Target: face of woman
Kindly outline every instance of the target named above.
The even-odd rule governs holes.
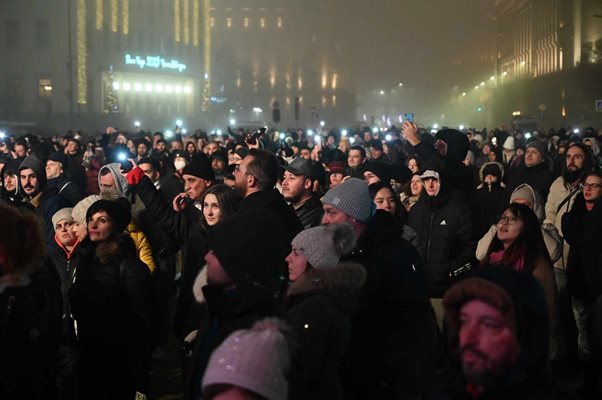
[[[505,249],[515,242],[522,232],[524,227],[523,221],[521,220],[510,211],[507,209],[499,220],[497,224],[497,237],[503,244]]]
[[[421,193],[423,186],[419,175],[414,175],[411,180],[410,187],[411,192],[412,196],[417,196]]]
[[[88,234],[92,242],[97,242],[105,240],[111,235],[113,224],[111,219],[109,215],[104,211],[100,211],[92,215],[92,216],[88,222]]]
[[[396,210],[395,196],[389,188],[381,188],[376,194],[374,200],[377,209],[381,209],[386,211],[392,214],[395,214]]]
[[[293,248],[290,254],[286,257],[285,261],[288,263],[289,279],[293,281],[297,280],[305,271],[307,267],[307,260],[302,254],[297,251],[297,249]]]
[[[417,173],[419,169],[418,166],[418,165],[415,159],[410,159],[407,164],[407,166],[410,170],[413,173]]]
[[[221,210],[217,198],[214,194],[207,194],[204,199],[203,204],[203,214],[208,225],[212,226],[218,223],[221,217]]]
[[[87,235],[87,230],[85,225],[80,224],[76,222],[75,221],[72,225],[72,229],[77,239],[81,242]]]

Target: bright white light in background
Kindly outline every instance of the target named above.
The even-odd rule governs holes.
[[[148,92],[152,92],[153,90],[153,85],[148,83],[146,84],[145,85],[145,91]]]
[[[479,87],[477,84],[475,87],[475,91],[477,89],[479,89]]]
[[[155,87],[155,92],[160,93],[162,93],[164,90],[164,86],[161,84],[156,84]]]
[[[135,121],[134,123],[135,127],[140,127],[141,124],[140,121]]]
[[[530,132],[526,132],[524,135],[525,139],[527,139],[527,140],[531,138],[531,136],[532,136]]]
[[[432,125],[433,130],[434,129],[438,129],[439,127],[440,126],[436,123]]]
[[[575,128],[574,130],[573,128],[573,133],[577,134],[581,131],[580,130],[579,128]]]
[[[404,84],[400,82],[398,85],[398,87],[402,87],[403,85]]]
[[[307,132],[307,136],[308,135],[310,136],[314,134],[313,130],[309,129]]]
[[[344,129],[341,131],[341,135],[343,136],[347,136],[348,132],[346,129]]]
[[[320,121],[320,126],[323,127],[325,126],[325,121]]]
[[[218,129],[216,132],[217,135],[221,135],[222,133],[221,129]]]
[[[382,132],[384,132],[388,129],[386,128],[382,127],[384,128],[380,128],[381,133]]]
[[[120,89],[120,85],[119,82],[113,82],[112,86],[114,90],[118,90]]]
[[[375,126],[372,130],[373,133],[378,133],[379,129],[376,127]]]
[[[391,134],[387,134],[385,137],[386,142],[387,141],[391,141],[392,140],[392,136]]]
[[[176,85],[174,89],[175,93],[182,93],[183,90],[181,85]]]
[[[187,134],[188,133],[187,129],[182,129],[182,133],[185,134]]]
[[[320,135],[318,134],[317,133],[314,137],[314,142],[316,143],[320,143],[322,139]]]
[[[508,73],[509,72],[506,71],[502,72],[502,76],[506,76]]]
[[[118,154],[118,160],[121,161],[125,161],[127,159],[127,155],[124,153],[122,152]]]
[[[252,111],[256,113],[262,113],[262,109],[258,107],[254,107]]]
[[[430,133],[435,134],[438,132],[437,129],[432,129],[431,128]]]
[[[184,90],[184,93],[188,94],[192,93],[192,88],[189,86],[185,86],[183,90]]]
[[[284,140],[286,136],[285,133],[280,133],[279,136],[280,140]]]
[[[381,95],[384,95],[385,93],[384,89],[383,91],[382,89],[380,92]]]
[[[462,96],[466,96],[466,92],[464,92],[463,91]]]
[[[134,91],[137,91],[138,92],[142,90],[142,84],[140,83],[134,83]]]
[[[355,138],[351,137],[350,140],[349,138],[350,144],[354,144],[355,142]]]
[[[129,82],[125,82],[123,85],[123,90],[126,91],[130,91],[131,89],[131,84]]]
[[[165,136],[166,138],[170,138],[173,137],[173,132],[170,130],[166,130],[165,132]]]
[[[176,119],[176,126],[182,126],[182,120],[178,119],[177,121]]]
[[[236,124],[236,120],[234,119],[230,119],[229,121],[230,125],[234,125]]]
[[[6,135],[4,131],[0,131],[0,139],[2,139],[6,138]]]
[[[520,65],[522,66],[526,65],[526,61],[521,61]]]
[[[491,76],[490,78],[490,82],[491,81],[495,80],[495,76]]]
[[[481,82],[480,85],[480,86],[484,86],[485,84],[485,82]]]
[[[459,125],[459,130],[462,130],[460,131],[464,130],[465,126],[463,125]]]
[[[168,84],[166,85],[165,86],[165,92],[168,93],[173,93],[173,86],[169,84]]]

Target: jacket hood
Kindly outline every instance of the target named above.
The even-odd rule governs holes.
[[[109,170],[113,177],[116,183],[116,187],[118,192],[121,196],[126,197],[129,193],[129,185],[127,181],[126,177],[121,174],[120,169],[121,163],[110,163],[100,168],[98,176],[99,188],[102,192],[102,188],[100,184],[100,179],[103,174],[105,170]]]
[[[495,168],[499,169],[499,178],[498,180],[500,183],[504,176],[504,169],[503,164],[494,161],[490,161],[485,163],[484,163],[479,170],[479,174],[480,182],[483,183],[484,177],[485,179],[484,172],[485,168]]]
[[[533,204],[533,210],[541,223],[545,218],[545,213],[543,200],[540,194],[529,185],[527,184],[520,184],[512,193],[510,199],[510,203],[513,203],[516,199],[521,198],[526,200]]]
[[[600,153],[600,146],[598,142],[599,141],[594,138],[585,138],[584,137],[583,142],[588,141],[591,145],[591,151],[593,155],[594,156],[598,156]]]
[[[44,190],[47,186],[46,177],[45,167],[41,160],[34,156],[27,156],[21,163],[18,168],[18,172],[19,172],[25,169],[32,169],[36,176],[38,182],[38,186],[37,191],[38,193]],[[17,179],[18,183],[19,191],[22,192],[23,190],[20,183],[20,179]]]
[[[349,262],[345,262],[329,267],[308,269],[294,282],[290,286],[287,292],[287,299],[313,293],[322,293],[328,296],[347,314],[351,314],[356,306],[360,290],[364,284],[366,279],[366,272],[364,267],[356,263]]]
[[[466,134],[454,129],[444,129],[437,132],[434,139],[440,139],[447,143],[447,155],[455,160],[455,161],[460,162],[464,161],[465,158],[469,149],[469,142]]]

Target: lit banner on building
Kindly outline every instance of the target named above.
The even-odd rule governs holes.
[[[161,69],[172,70],[176,70],[179,72],[186,70],[187,66],[177,60],[173,59],[169,61],[160,56],[148,56],[144,57],[138,56],[132,56],[129,54],[125,54],[125,65],[137,65],[140,69],[148,68]]]

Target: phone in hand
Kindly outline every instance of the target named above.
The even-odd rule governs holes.
[[[255,145],[257,141],[257,139],[261,137],[267,130],[267,128],[265,127],[261,127],[263,128],[260,128],[250,135],[249,135],[245,138],[245,142],[246,142],[251,145]]]
[[[412,113],[405,113],[404,116],[404,121],[407,121],[411,123],[414,123],[414,114]]]

